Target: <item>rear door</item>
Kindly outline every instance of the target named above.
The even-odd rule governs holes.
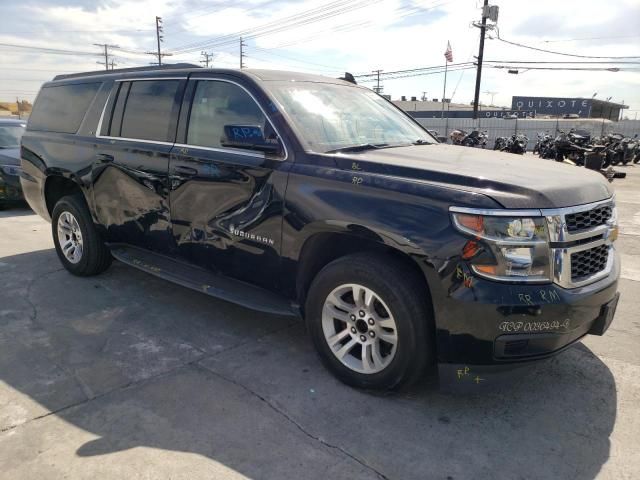
[[[101,120],[93,172],[93,187],[96,215],[99,222],[107,227],[109,242],[128,244],[159,252],[169,253],[173,251],[168,200],[168,169],[170,152],[175,140],[177,120],[186,78],[167,77],[148,79],[144,78],[119,81],[115,84]]]
[[[179,133],[181,143],[174,147],[170,162],[171,189],[170,198],[173,232],[179,253],[195,264],[258,285],[274,288],[277,284],[284,194],[289,166],[286,149],[255,95],[259,94],[239,78],[221,76],[190,78],[182,109]],[[258,127],[281,146],[278,152],[267,153],[250,147],[234,148],[224,145],[225,126],[241,125]]]

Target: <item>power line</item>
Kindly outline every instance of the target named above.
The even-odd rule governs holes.
[[[441,67],[436,67],[432,70],[421,71],[417,71],[411,72],[404,74],[398,74],[390,76],[385,76],[383,80],[393,80],[397,79],[431,75],[444,73],[445,69],[442,65]],[[466,66],[462,66],[451,68],[450,66],[448,69],[449,72],[461,71],[475,69],[475,65],[468,65]],[[377,78],[366,78],[361,80],[357,80],[361,83],[377,82]]]
[[[333,8],[338,5],[348,3],[349,0],[341,0],[327,3],[321,7],[317,7],[313,9],[308,10],[263,24],[253,28],[234,33],[211,38],[208,40],[203,40],[186,44],[172,49],[175,52],[189,49],[207,42],[219,42],[223,40],[234,40],[240,36],[246,36],[252,33],[269,28],[287,21],[291,21],[297,18],[301,18],[310,14],[319,12],[324,8]]]
[[[191,51],[202,48],[217,47],[236,42],[238,37],[242,36],[245,39],[252,39],[294,28],[298,28],[307,24],[325,20],[336,16],[345,13],[369,6],[383,0],[362,0],[354,2],[347,0],[342,0],[328,5],[334,5],[329,8],[325,5],[294,16],[287,17],[282,20],[271,22],[262,26],[236,33],[217,37],[204,42],[175,48],[171,51],[178,52],[184,52]]]
[[[39,46],[25,45],[14,44],[4,43],[0,43],[0,47],[12,49],[20,49],[33,50],[37,51],[41,53],[56,54],[67,55],[81,55],[94,56],[97,54],[95,52],[91,52],[72,50],[59,49]]]
[[[397,74],[412,73],[429,70],[437,69],[441,69],[445,68],[441,65],[434,65],[436,66],[419,67],[411,69],[398,70],[394,71],[387,71],[381,74],[384,77],[391,75]],[[467,66],[471,66],[475,65],[471,62],[462,62],[458,63],[450,63],[449,68],[456,67]],[[377,77],[377,73],[370,73],[368,74],[354,75],[355,78],[363,79],[371,77]]]
[[[640,58],[640,55],[634,56],[595,56],[574,54],[543,49],[526,45],[519,43],[506,40],[500,37],[499,31],[496,27],[496,37],[489,37],[489,38],[498,40],[504,43],[536,51],[558,55],[573,57],[578,58],[603,59],[636,59]]]
[[[281,48],[293,45],[298,45],[312,40],[316,38],[323,37],[330,33],[336,33],[341,32],[345,33],[353,30],[366,28],[375,24],[370,19],[365,21],[352,21],[326,29],[323,29],[310,36],[286,42],[268,49]],[[460,0],[448,0],[434,3],[427,7],[403,7],[393,12],[393,18],[397,21],[403,18],[420,13],[425,13],[436,8],[455,2]]]
[[[337,71],[341,71],[345,68],[339,67],[307,61],[308,60],[302,60],[292,56],[283,54],[279,52],[278,53],[274,52],[270,49],[261,48],[256,46],[252,46],[252,50],[256,50],[260,52],[264,52],[265,55],[272,55],[284,58],[298,63],[302,63],[321,67],[325,67]]]
[[[635,65],[640,64],[640,61],[572,61],[568,60],[556,61],[543,61],[507,60],[484,60],[484,62],[489,63],[498,63],[521,64],[613,64],[617,65],[622,64],[630,64]]]
[[[119,29],[99,30],[95,29],[85,30],[78,30],[52,29],[45,27],[38,30],[15,30],[11,31],[3,30],[3,33],[17,33],[21,34],[44,33],[110,33],[120,33],[118,32],[127,33],[152,32],[155,30],[149,29]]]
[[[582,41],[608,39],[634,38],[640,37],[640,35],[624,35],[622,36],[611,36],[591,37],[587,37],[567,39],[547,40],[541,41],[544,43],[559,43],[563,42]]]
[[[523,71],[532,70],[546,70],[569,71],[607,71],[611,72],[628,71],[635,71],[640,70],[640,67],[630,67],[626,68],[614,67],[546,67],[527,66],[521,67]],[[514,66],[504,65],[488,65],[488,67],[499,69],[517,69],[518,67]]]

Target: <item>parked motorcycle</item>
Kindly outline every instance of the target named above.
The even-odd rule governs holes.
[[[583,167],[585,159],[585,153],[590,151],[588,147],[575,143],[576,135],[572,132],[567,133],[560,130],[560,133],[555,137],[551,151],[547,155],[553,154],[553,158],[557,161],[561,162],[567,159]],[[582,143],[582,136],[578,135],[577,138],[580,143]]]
[[[639,142],[638,141],[638,134],[635,134],[633,138],[626,137],[621,140],[622,152],[621,160],[623,165],[630,163],[637,163]]]
[[[555,158],[555,153],[551,151],[553,146],[554,137],[547,132],[539,132],[537,135],[537,141],[533,149],[533,154],[539,154],[543,158]]]
[[[494,144],[493,150],[503,151],[506,149],[508,141],[508,137],[496,137]]]
[[[473,130],[472,132],[468,133],[466,131],[459,129],[455,129],[450,134],[450,139],[454,145],[459,145],[471,147],[486,148],[488,137],[486,131]]]
[[[503,151],[516,154],[524,154],[526,151],[526,147],[529,139],[523,134],[515,134],[510,137],[497,137],[494,144],[494,150]]]

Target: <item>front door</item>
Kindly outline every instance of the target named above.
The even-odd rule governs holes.
[[[249,126],[271,136],[274,143],[281,142],[265,113],[246,87],[233,80],[218,78],[190,79],[181,114],[183,142],[174,147],[170,160],[170,174],[171,186],[170,199],[173,233],[179,254],[198,265],[244,281],[274,289],[277,285],[284,194],[287,180],[288,165],[285,148],[281,144],[277,151],[266,153],[251,146],[230,146],[226,140],[229,127]]]
[[[116,82],[102,120],[100,134],[97,139],[96,150],[93,172],[93,188],[97,220],[107,228],[108,241],[115,243],[124,243],[156,251],[170,253],[173,249],[168,198],[169,184],[168,179],[169,157],[175,138],[178,113],[186,79],[168,78],[169,79],[137,80]]]

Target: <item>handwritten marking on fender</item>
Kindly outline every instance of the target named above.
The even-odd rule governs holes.
[[[542,303],[558,303],[561,299],[559,294],[555,290],[551,289],[543,289],[536,292],[526,293],[518,293],[518,300],[522,303],[526,305],[532,305]]]
[[[464,368],[458,369],[456,370],[456,374],[457,380],[462,380],[473,375],[470,368],[468,366],[464,366]],[[472,381],[476,384],[480,384],[480,382],[485,381],[485,379],[476,374],[472,379]]]
[[[357,185],[359,185],[363,183],[363,177],[359,177],[356,176],[352,177],[352,184]]]
[[[554,331],[567,330],[570,325],[570,319],[566,319],[563,321],[556,320],[552,321],[531,322],[515,321],[513,322],[509,321],[501,322],[498,327],[500,331],[508,333],[523,332],[535,332]]]
[[[471,288],[473,284],[473,277],[463,270],[461,266],[457,264],[456,269],[456,278],[460,280],[463,280],[463,283],[466,288]]]

